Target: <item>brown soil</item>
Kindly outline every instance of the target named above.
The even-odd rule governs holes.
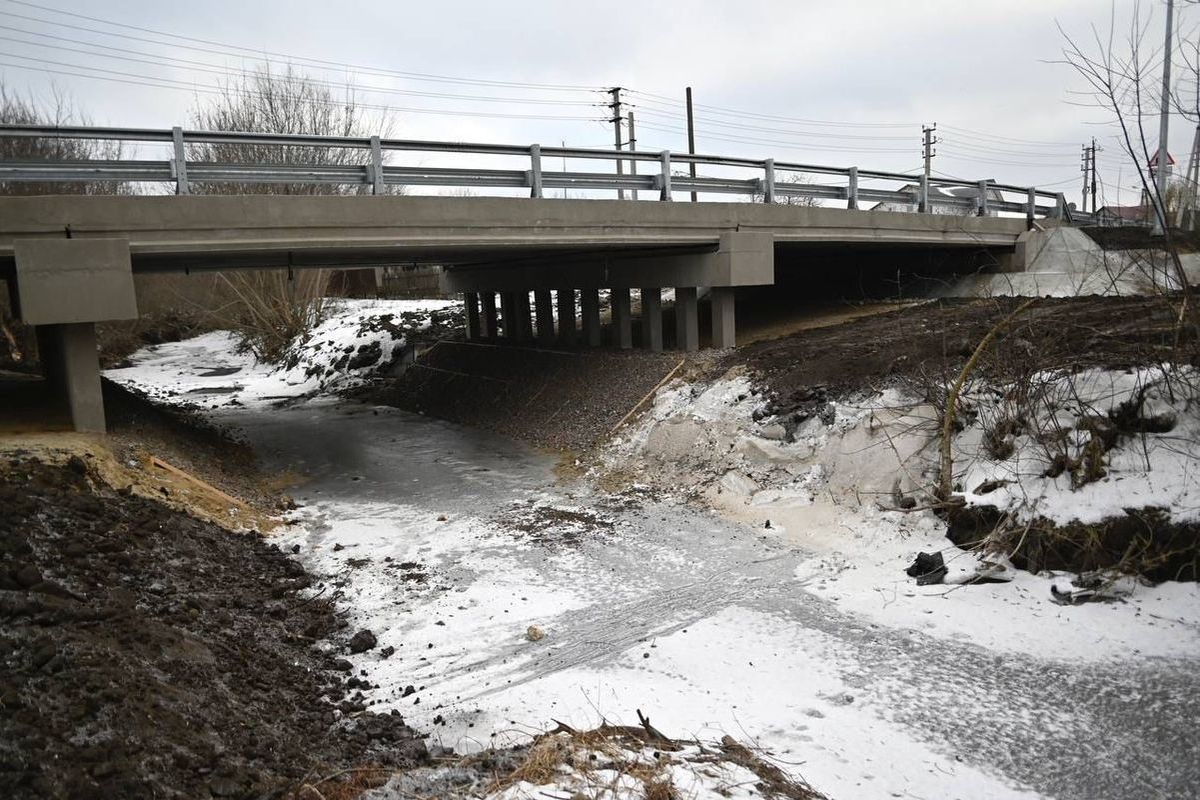
[[[430,350],[394,384],[370,392],[371,399],[492,431],[548,449],[560,451],[581,451],[596,443],[681,361],[681,354],[605,350],[587,351],[547,350],[444,341]]]
[[[300,565],[255,535],[237,535],[147,499],[112,490],[78,457],[54,466],[10,449],[0,460],[0,659],[0,795],[13,798],[240,797],[284,796],[308,779],[360,764],[410,765],[426,759],[424,744],[398,717],[369,714],[355,691],[362,683],[344,680],[338,654],[348,633],[330,601],[303,594],[312,581]],[[335,644],[328,654],[313,646],[323,639]]]
[[[1163,243],[1162,237],[1151,237],[1149,226],[1088,226],[1080,229],[1107,251],[1114,251],[1136,249],[1162,249]],[[1173,229],[1171,233],[1173,245],[1182,253],[1197,252],[1200,248],[1200,233]]]
[[[995,298],[978,300],[940,300],[749,345],[727,355],[719,366],[724,370],[743,364],[769,392],[772,401],[770,413],[782,414],[805,409],[829,395],[860,392],[903,381],[920,389],[959,369],[989,330],[1024,301],[1020,298]],[[1178,305],[1157,297],[1084,297],[1041,300],[1019,317],[988,353],[980,373],[1002,380],[1014,369],[1075,369],[1095,366],[1115,368],[1173,360]]]

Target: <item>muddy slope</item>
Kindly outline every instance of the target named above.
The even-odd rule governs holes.
[[[826,392],[833,395],[879,388],[901,379],[917,389],[932,385],[961,367],[990,329],[1025,301],[1021,298],[993,298],[980,300],[941,300],[742,347],[724,358],[723,368],[744,364],[773,396],[772,413],[785,414],[822,402]],[[1158,297],[1043,298],[1016,319],[1004,335],[995,342],[978,371],[1002,382],[1033,367],[1039,369],[1122,368],[1132,365],[1174,360],[1177,305]]]
[[[353,690],[359,685],[337,670],[337,650],[327,655],[313,645],[329,636],[342,643],[348,637],[328,600],[307,599],[298,592],[311,581],[300,565],[255,535],[240,536],[146,500],[94,485],[81,459],[59,468],[11,454],[0,469],[0,796],[16,798],[233,797],[283,796],[309,774],[325,774],[362,763],[406,765],[425,760],[425,745],[398,717],[367,714]]]

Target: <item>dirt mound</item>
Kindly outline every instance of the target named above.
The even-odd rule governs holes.
[[[1021,298],[993,298],[978,300],[941,300],[750,345],[726,356],[725,369],[744,364],[772,396],[771,415],[807,408],[826,394],[840,394],[880,388],[901,379],[920,385],[929,379],[940,378],[961,367],[987,332],[1021,303]],[[1160,297],[1096,297],[1044,298],[1020,317],[997,343],[979,373],[1002,380],[1004,364],[1036,365],[1038,369],[1079,369],[1092,366],[1112,368],[1171,360],[1178,307]]]
[[[466,343],[441,342],[427,353],[393,385],[372,391],[372,400],[490,430],[548,449],[582,451],[600,439],[680,362],[681,355],[638,351],[560,351]]]
[[[83,458],[56,466],[9,454],[0,469],[0,649],[0,795],[16,798],[101,797],[252,797],[285,795],[306,777],[360,764],[408,765],[425,760],[425,745],[398,717],[365,713],[358,678],[344,682],[338,657],[313,647],[321,639],[348,634],[329,601],[302,596],[311,579],[300,565],[254,535],[236,535],[143,498],[116,492],[91,476]]]

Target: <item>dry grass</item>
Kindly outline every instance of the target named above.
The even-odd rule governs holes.
[[[326,270],[305,270],[292,272],[264,270],[226,273],[219,276],[232,301],[213,314],[215,327],[233,331],[239,338],[243,347],[262,362],[275,363],[280,360],[288,346],[308,333],[323,320],[328,312],[327,300],[329,276]]]
[[[762,797],[789,800],[825,800],[806,783],[792,778],[765,758],[727,736],[715,747],[707,747],[700,743],[672,740],[650,726],[648,719],[643,719],[643,727],[602,725],[592,730],[578,731],[560,723],[555,729],[536,738],[518,765],[506,774],[496,776],[487,787],[486,794],[503,792],[525,784],[537,787],[558,784],[576,798],[626,797],[633,786],[640,787],[641,796],[649,800],[680,800],[682,795],[672,779],[672,770],[683,767],[719,783],[723,765],[735,765],[751,772],[757,779],[755,787]],[[484,754],[463,760],[466,766],[490,757]]]

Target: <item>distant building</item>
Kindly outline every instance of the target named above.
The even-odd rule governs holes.
[[[1107,205],[1100,208],[1096,215],[1097,224],[1110,226],[1134,224],[1149,224],[1151,217],[1151,211],[1148,205],[1121,206],[1115,205]]]
[[[962,216],[974,216],[977,205],[974,201],[969,207],[953,203],[954,199],[966,199],[977,201],[979,191],[977,186],[939,186],[931,185],[928,189],[929,213]],[[905,211],[916,211],[915,203],[900,203],[886,200],[873,206],[870,210]],[[1000,202],[1004,199],[1000,191],[995,189],[987,189],[987,198],[989,202]],[[919,185],[909,184],[902,187],[900,191],[916,195],[919,191]],[[986,216],[993,217],[998,216],[998,212],[990,208]]]

